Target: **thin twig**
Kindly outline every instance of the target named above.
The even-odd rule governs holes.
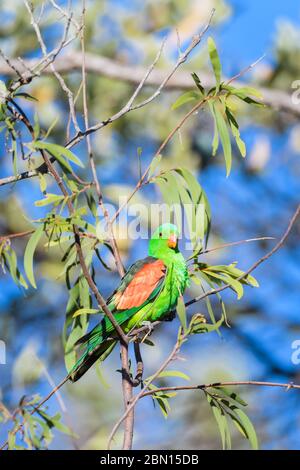
[[[68,99],[69,105],[70,113],[74,127],[77,133],[81,131],[77,120],[74,102],[73,92],[67,86],[65,81],[59,72],[58,73],[55,67],[54,62],[50,62],[50,66],[53,73],[59,82],[62,89],[66,94]],[[35,20],[33,12],[33,5],[29,4],[28,0],[23,0],[28,11],[30,15],[32,25],[34,29],[42,52],[44,57],[48,56],[46,45],[44,41],[38,24]],[[72,17],[72,12],[67,17],[67,22],[65,28],[65,32],[64,37],[67,37]]]
[[[21,238],[29,235],[35,232],[33,231],[35,230],[29,230],[27,231],[10,234],[4,235],[0,235],[0,243],[3,241],[8,240],[9,238],[9,240],[17,238]]]
[[[225,243],[203,251],[199,254],[201,255],[209,253],[222,249],[229,247],[247,243],[251,242],[260,241],[273,240],[276,238],[272,237],[255,237],[257,238],[246,239],[233,242]]]
[[[0,49],[0,56],[4,59],[7,64],[11,69],[12,71],[16,73],[19,78],[22,78],[22,75],[18,68],[16,67],[15,63],[8,58],[2,49]]]
[[[236,381],[218,382],[207,384],[196,385],[186,386],[173,386],[159,387],[154,390],[147,390],[142,394],[142,398],[146,396],[152,395],[160,392],[164,392],[198,390],[204,390],[210,388],[230,387],[235,386],[255,386],[278,387],[285,388],[286,390],[295,389],[300,389],[300,384],[294,384],[293,382],[287,383],[273,382],[255,381],[249,380],[247,381]]]
[[[140,385],[143,381],[143,377],[144,367],[143,360],[141,354],[140,347],[140,343],[138,340],[134,341],[134,351],[136,363],[136,375],[133,381],[133,384],[135,387]]]
[[[68,38],[68,33],[69,27],[65,27],[62,37],[57,47],[52,50],[41,58],[42,59],[31,61],[26,61],[25,70],[21,77],[15,81],[9,86],[9,91],[14,92],[23,85],[29,83],[36,77],[40,75],[49,67],[51,68],[51,65],[56,59],[62,50],[68,46],[72,41],[78,37],[78,33]],[[11,67],[8,68],[11,70]],[[41,14],[43,10],[42,8]]]
[[[231,84],[234,81],[238,79],[244,75],[250,70],[254,68],[265,56],[265,54],[262,55],[262,56],[242,70],[227,81],[226,84],[227,85]]]

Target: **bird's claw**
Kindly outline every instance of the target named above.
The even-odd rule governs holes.
[[[140,324],[143,324],[141,325],[147,327],[149,332],[152,332],[154,328],[152,322],[148,321],[144,321]]]
[[[143,339],[142,342],[144,342],[147,337],[151,334],[154,328],[152,323],[149,321],[144,321],[140,324],[143,326],[147,327],[148,330]]]

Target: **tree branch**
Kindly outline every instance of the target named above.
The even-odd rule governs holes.
[[[130,403],[127,407],[124,413],[117,422],[114,426],[109,436],[107,448],[110,449],[113,439],[117,431],[123,422],[132,412],[135,406],[142,396],[144,392],[148,389],[151,384],[169,364],[174,358],[180,349],[181,344],[179,339],[178,339],[170,354],[155,373],[151,377],[147,382],[142,390],[136,395],[132,399]],[[185,335],[181,338],[184,339]]]
[[[257,238],[246,239],[233,242],[226,243],[207,249],[201,252],[200,255],[206,254],[209,253],[222,249],[230,247],[248,243],[256,241],[263,241],[270,240],[274,240],[274,237],[255,237]]]
[[[154,390],[147,390],[142,394],[141,398],[158,393],[158,392],[181,391],[204,390],[210,388],[216,388],[238,386],[255,386],[278,387],[285,388],[286,390],[295,389],[300,389],[300,384],[294,384],[293,382],[287,383],[273,382],[255,381],[249,380],[247,381],[238,381],[218,382],[214,383],[197,385],[185,386],[173,386],[159,387]]]
[[[61,75],[56,69],[55,61],[52,61],[49,65],[53,73],[57,79],[62,89],[66,93],[68,100],[69,104],[70,114],[74,127],[77,133],[80,132],[80,127],[79,127],[76,115],[74,100],[72,91],[67,86],[65,81]],[[44,41],[39,27],[37,22],[34,17],[33,13],[34,9],[33,5],[26,0],[23,0],[31,19],[31,23],[33,27],[44,58],[47,59],[48,55],[46,45]],[[65,37],[67,37],[72,17],[72,13],[68,14],[65,13],[67,20],[65,30]]]
[[[145,74],[146,70],[143,66],[135,66],[133,74],[132,65],[127,65],[103,56],[90,53],[86,53],[86,72],[103,76],[119,81],[126,82],[135,85],[140,83]],[[290,92],[286,91],[255,85],[258,90],[263,95],[265,104],[277,110],[289,113],[298,117],[300,116],[300,107],[292,101]],[[55,62],[56,69],[59,73],[64,74],[80,71],[82,66],[82,53],[73,51],[64,54],[62,57],[58,57]],[[193,88],[194,84],[189,71],[181,71],[170,78],[164,88],[167,90],[188,90]],[[164,79],[166,71],[155,69],[147,81],[147,86],[158,87]],[[201,73],[201,81],[204,87],[211,88],[214,84],[214,77],[210,74]],[[0,75],[12,76],[16,73],[5,61],[0,64]],[[19,70],[26,72],[26,68],[34,68],[37,64],[37,60],[23,60],[23,70],[19,65]],[[47,64],[42,73],[52,74],[51,68]],[[253,86],[253,84],[244,83],[237,83],[237,86]],[[11,64],[18,65],[17,59],[10,59]]]

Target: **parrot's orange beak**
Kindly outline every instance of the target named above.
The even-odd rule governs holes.
[[[176,248],[177,244],[177,238],[175,234],[171,234],[168,240],[168,247],[172,248],[172,249]]]

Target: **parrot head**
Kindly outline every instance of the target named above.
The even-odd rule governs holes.
[[[180,233],[178,227],[170,223],[166,223],[161,225],[156,229],[151,238],[149,244],[149,255],[160,258],[164,255],[165,256],[174,252],[178,252],[178,240]]]

